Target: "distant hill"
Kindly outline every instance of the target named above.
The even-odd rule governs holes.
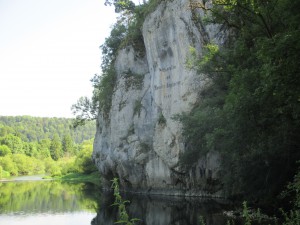
[[[14,133],[22,139],[23,141],[28,142],[40,141],[42,139],[51,139],[56,133],[62,139],[65,134],[70,134],[72,138],[75,143],[80,143],[84,141],[95,137],[96,128],[95,121],[91,121],[87,122],[84,126],[80,126],[74,129],[73,126],[73,119],[65,118],[45,118],[41,117],[21,116],[0,116],[0,136],[5,136],[6,133]]]

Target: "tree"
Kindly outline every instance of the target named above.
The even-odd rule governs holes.
[[[75,167],[78,172],[83,173],[90,173],[97,170],[91,157],[93,149],[93,146],[92,141],[94,140],[89,140],[91,141],[86,141],[81,144],[79,153],[78,154],[75,161]]]
[[[7,155],[3,157],[0,157],[0,165],[2,166],[3,170],[8,171],[11,175],[15,176],[18,175],[18,169],[13,160],[11,155]]]
[[[74,155],[74,144],[72,139],[70,135],[71,134],[67,134],[63,137],[62,146],[64,154],[64,155],[69,156]]]
[[[11,154],[11,151],[9,147],[5,145],[0,145],[0,157],[3,156],[10,154]]]
[[[24,153],[23,144],[22,140],[18,137],[13,135],[14,134],[9,134],[2,138],[1,144],[8,146],[11,150],[12,153],[15,154],[20,153]]]
[[[62,146],[61,141],[57,133],[55,133],[51,141],[50,150],[50,154],[53,160],[57,160],[63,156]]]
[[[33,165],[33,168],[31,172],[33,174],[44,174],[45,172],[45,166],[43,162],[43,161],[40,160],[35,158],[31,157]]]
[[[47,158],[51,156],[50,153],[51,140],[49,139],[42,139],[38,144],[37,149],[38,147],[38,155],[37,157],[42,159]]]
[[[61,174],[61,168],[59,167],[57,162],[52,160],[52,158],[47,158],[44,160],[45,168],[45,172],[51,175],[52,176],[60,176]]]
[[[180,119],[183,123],[187,149],[186,153],[182,157],[188,166],[192,158],[196,162],[201,153],[205,153],[213,149],[221,154],[222,161],[221,180],[229,194],[241,194],[246,198],[259,201],[270,201],[283,190],[288,181],[291,181],[297,170],[297,162],[300,158],[300,120],[299,116],[300,76],[298,63],[300,56],[300,33],[298,23],[300,16],[299,11],[295,9],[300,7],[300,2],[289,0],[252,1],[244,0],[239,1],[225,0],[220,0],[211,8],[212,14],[212,22],[220,24],[231,34],[226,43],[218,49],[209,49],[196,64],[194,68],[203,74],[207,74],[207,78],[211,80],[211,85],[206,87],[201,94],[201,103],[188,115],[181,115]]]
[[[85,125],[86,121],[88,121],[96,119],[97,112],[97,108],[96,106],[89,98],[85,97],[80,97],[76,104],[73,104],[71,108],[72,112],[76,117],[76,118],[73,123],[73,127],[75,128],[82,125]]]
[[[109,6],[113,5],[115,7],[115,11],[116,13],[120,13],[126,11],[128,11],[133,12],[135,7],[135,6],[134,2],[133,2],[129,0],[105,0],[105,5],[109,5]]]
[[[39,153],[37,149],[37,143],[32,142],[26,143],[27,142],[23,143],[24,147],[24,152],[27,156],[36,157],[40,154]]]
[[[17,167],[18,169],[18,173],[22,175],[27,175],[33,173],[34,163],[32,158],[27,156],[23,154],[15,154],[11,156],[14,163]]]
[[[4,126],[4,125],[0,127],[0,137],[3,137],[9,134],[9,133],[13,133],[13,129],[11,127],[7,126]]]

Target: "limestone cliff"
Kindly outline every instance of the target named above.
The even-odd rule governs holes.
[[[145,20],[142,32],[144,40],[146,54],[142,56],[136,52],[132,46],[128,46],[119,51],[115,65],[117,76],[117,83],[114,93],[109,118],[103,117],[100,112],[97,121],[97,131],[94,144],[93,158],[103,177],[104,184],[114,177],[119,177],[122,185],[125,189],[144,192],[158,193],[176,195],[209,195],[218,196],[220,192],[216,184],[219,161],[218,156],[214,151],[203,156],[195,167],[187,171],[179,166],[180,155],[185,151],[185,144],[182,136],[180,123],[172,119],[173,115],[190,111],[199,100],[199,92],[206,83],[204,77],[189,69],[185,66],[189,53],[189,47],[193,46],[201,56],[204,43],[211,41],[222,45],[223,38],[217,26],[205,25],[202,20],[204,13],[201,9],[191,10],[189,0],[175,0],[161,3]]]

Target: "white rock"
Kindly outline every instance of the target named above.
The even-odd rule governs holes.
[[[192,13],[189,7],[189,1],[181,0],[176,0],[161,3],[146,19],[143,26],[143,34],[146,51],[146,55],[142,58],[131,45],[119,51],[115,65],[118,79],[116,88],[113,96],[110,114],[110,120],[106,120],[99,113],[97,132],[95,138],[93,156],[102,175],[105,180],[111,180],[113,176],[119,176],[125,188],[131,188],[139,191],[148,190],[155,192],[173,194],[185,194],[192,193],[196,195],[202,194],[208,179],[217,179],[217,173],[219,165],[218,155],[212,152],[202,157],[197,165],[189,171],[183,170],[179,165],[179,157],[185,151],[180,122],[172,120],[172,116],[185,112],[189,112],[198,100],[199,92],[207,82],[204,75],[197,75],[195,71],[187,69],[185,65],[190,53],[188,48],[193,45],[201,56],[203,47],[207,41],[211,40],[220,45],[225,39],[219,34],[217,26],[205,26],[201,24],[195,24],[192,18]],[[132,85],[132,78],[126,78],[126,73],[136,76],[144,76],[142,85],[138,86]],[[204,11],[196,10],[199,15],[204,15]]]

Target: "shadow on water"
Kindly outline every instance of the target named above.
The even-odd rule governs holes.
[[[138,218],[142,220],[135,224],[146,225],[201,225],[200,216],[202,216],[206,225],[219,225],[226,224],[227,220],[222,214],[222,210],[226,207],[226,203],[221,201],[195,198],[185,198],[162,196],[128,195],[130,194],[122,195],[125,199],[131,201],[127,206],[128,211],[131,218]],[[114,199],[111,193],[103,192],[101,198],[101,203],[96,217],[91,222],[92,225],[114,225],[117,219],[117,207],[112,206]]]

